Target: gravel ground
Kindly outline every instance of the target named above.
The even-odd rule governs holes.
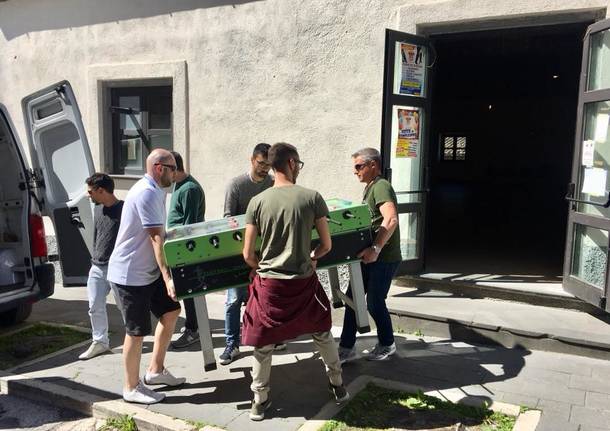
[[[0,429],[5,430],[42,431],[85,431],[94,430],[102,424],[93,418],[84,417],[72,411],[58,408],[48,405],[40,403],[36,403],[22,398],[1,394],[0,397]]]

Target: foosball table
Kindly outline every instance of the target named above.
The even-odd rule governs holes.
[[[216,369],[216,363],[213,351],[212,339],[205,296],[208,293],[248,285],[250,269],[245,263],[242,256],[243,242],[245,227],[245,215],[221,219],[177,227],[168,231],[164,245],[165,257],[171,272],[178,299],[194,298],[205,371]],[[370,331],[366,305],[364,288],[359,259],[357,253],[372,244],[371,218],[368,206],[339,199],[326,200],[329,211],[328,221],[332,240],[332,250],[318,261],[317,269],[328,269],[333,304],[335,308],[345,305],[354,309],[358,329],[361,333]],[[348,264],[350,277],[351,298],[340,290],[337,265]],[[319,242],[317,231],[312,229],[312,250]],[[260,238],[255,246],[258,251],[260,245]]]

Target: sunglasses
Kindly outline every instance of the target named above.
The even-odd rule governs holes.
[[[173,172],[175,172],[177,170],[177,166],[175,165],[166,164],[162,163],[155,163],[155,165],[159,165],[165,167],[169,169]]]
[[[361,170],[366,166],[369,164],[367,163],[358,163],[360,164],[356,164],[353,166],[356,171],[360,171]]]

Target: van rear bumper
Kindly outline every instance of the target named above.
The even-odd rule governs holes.
[[[17,294],[6,301],[0,303],[0,312],[8,311],[17,307],[24,303],[33,303],[48,297],[54,293],[54,288],[55,274],[53,264],[49,263],[44,263],[35,267],[35,272],[36,284],[33,289]]]

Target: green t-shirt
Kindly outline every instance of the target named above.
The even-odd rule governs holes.
[[[295,185],[270,188],[252,198],[246,212],[246,223],[256,226],[261,237],[260,259],[258,273],[262,277],[284,279],[304,278],[309,276],[314,272],[310,258],[312,229],[315,221],[328,215],[328,209],[322,197],[318,192]]]
[[[375,236],[381,225],[383,218],[379,208],[384,202],[392,202],[397,206],[397,200],[395,192],[388,181],[378,176],[365,190],[363,200],[369,207],[370,212],[372,219],[372,228]],[[386,262],[398,262],[402,260],[400,246],[400,234],[398,225],[390,238],[381,250],[377,261]]]
[[[184,180],[176,184],[170,200],[170,207],[167,219],[167,224],[168,228],[201,222],[204,222],[205,206],[205,196],[202,188],[198,182],[189,174]]]

